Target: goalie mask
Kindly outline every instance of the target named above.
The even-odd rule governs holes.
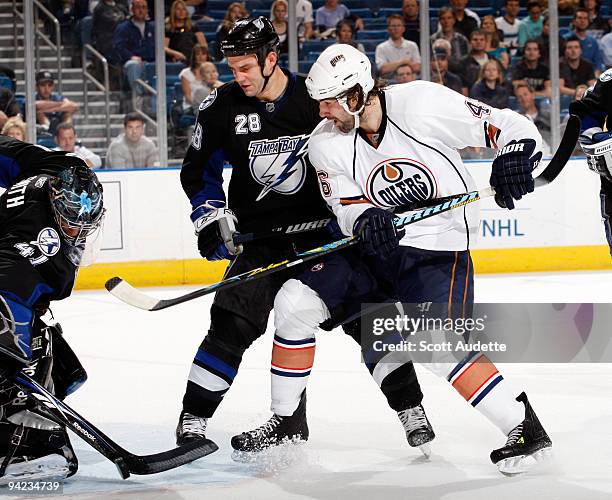
[[[83,165],[75,165],[61,172],[51,183],[51,201],[55,218],[65,240],[69,245],[77,247],[84,245],[87,237],[91,235],[100,227],[105,211],[103,207],[103,189],[96,175],[87,167]]]
[[[612,182],[612,132],[603,132],[598,128],[593,128],[583,132],[579,139],[580,145],[587,159],[588,167],[595,172],[608,180]]]
[[[334,44],[323,51],[310,69],[306,82],[307,89],[311,98],[320,101],[335,97],[343,109],[355,118],[355,128],[359,127],[359,116],[365,107],[368,94],[374,87],[375,83],[371,71],[371,64],[368,57],[357,49],[347,44]],[[348,101],[348,95],[355,91],[357,92],[357,109],[351,110]]]

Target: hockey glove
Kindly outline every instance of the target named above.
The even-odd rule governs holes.
[[[514,209],[514,200],[520,200],[522,196],[534,191],[534,180],[531,172],[537,167],[542,155],[541,151],[534,154],[536,143],[533,139],[525,139],[517,141],[512,140],[499,151],[492,165],[492,170],[490,178],[490,184],[496,191],[495,201],[502,208]]]
[[[608,181],[612,181],[612,132],[604,132],[600,127],[592,127],[582,132],[579,138],[579,143],[587,159],[588,168],[603,177]]]
[[[225,202],[218,200],[209,200],[202,205],[195,209],[191,216],[195,226],[198,239],[198,248],[201,255],[207,260],[212,261],[227,259],[231,260],[237,255],[242,252],[242,246],[233,244],[233,236],[237,231],[236,226],[237,220],[233,212],[229,209],[225,207]]]
[[[395,216],[391,212],[378,208],[370,208],[364,212],[356,221],[354,227],[353,234],[358,235],[362,252],[367,255],[378,255],[384,259],[388,258],[394,250],[398,248],[400,239],[406,234],[404,229],[397,229],[394,223]]]

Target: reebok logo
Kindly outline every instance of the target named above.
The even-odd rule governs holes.
[[[89,439],[96,442],[96,438],[90,433],[86,430],[81,427],[77,422],[73,422],[73,427],[81,434],[85,436]]]

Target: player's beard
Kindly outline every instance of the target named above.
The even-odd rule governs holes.
[[[342,120],[338,119],[334,120],[336,126],[340,131],[344,133],[348,133],[352,131],[354,129],[355,125],[355,117],[351,115],[349,115],[346,119]]]

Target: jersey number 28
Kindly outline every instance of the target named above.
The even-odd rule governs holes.
[[[252,113],[247,116],[243,114],[236,115],[235,120],[236,125],[235,128],[235,134],[240,135],[246,134],[249,132],[259,132],[261,129],[260,116],[256,113]]]

